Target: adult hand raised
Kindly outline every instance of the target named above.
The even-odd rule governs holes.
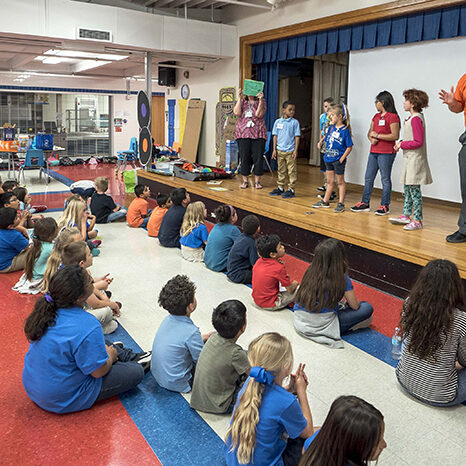
[[[450,92],[447,91],[443,89],[440,90],[438,94],[441,101],[445,104],[450,105],[454,104],[455,100],[454,95],[454,86],[451,86],[451,88]]]
[[[264,98],[264,94],[263,92],[259,92],[256,96],[258,98],[260,99],[258,100],[262,100]]]
[[[243,98],[243,91],[240,87],[238,90],[238,98],[241,99]]]

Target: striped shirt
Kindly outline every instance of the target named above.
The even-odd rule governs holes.
[[[448,403],[454,400],[457,395],[458,378],[455,363],[457,358],[462,366],[466,366],[466,313],[456,309],[453,312],[453,321],[448,336],[442,336],[442,344],[435,354],[437,360],[423,360],[408,351],[410,336],[407,336],[401,359],[396,367],[396,374],[399,382],[405,389],[419,399],[436,403]]]

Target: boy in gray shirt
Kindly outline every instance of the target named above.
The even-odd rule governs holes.
[[[225,413],[231,413],[236,402],[236,398],[241,386],[249,372],[250,366],[246,352],[236,342],[246,329],[246,307],[239,300],[227,300],[214,309],[211,322],[218,333],[213,334],[204,346],[197,362],[191,398],[191,408],[204,412],[220,414]]]

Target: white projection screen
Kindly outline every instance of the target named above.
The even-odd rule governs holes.
[[[434,181],[431,185],[422,188],[423,195],[433,198],[457,202],[461,202],[457,156],[460,148],[458,137],[465,129],[463,114],[453,114],[438,98],[438,91],[442,88],[446,89],[456,85],[460,77],[466,73],[466,37],[446,40],[431,41],[393,47],[385,47],[362,51],[351,52],[349,62],[348,101],[354,144],[346,169],[346,181],[363,185],[365,171],[370,145],[366,136],[372,117],[376,112],[374,103],[375,97],[381,90],[387,90],[392,93],[402,124],[407,115],[403,110],[403,90],[410,88],[420,88],[429,94],[429,106],[424,112],[426,121],[428,157]],[[399,180],[402,166],[402,155],[399,151],[393,167],[392,178],[394,191],[403,192],[403,187]],[[381,188],[379,174],[376,180],[375,187]]]

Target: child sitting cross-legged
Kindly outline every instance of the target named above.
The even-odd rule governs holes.
[[[293,316],[295,328],[299,334],[314,341],[336,348],[342,348],[341,334],[367,327],[371,324],[373,316],[373,308],[370,303],[358,300],[354,291],[352,282],[348,276],[348,263],[345,249],[342,242],[332,237],[323,241],[316,246],[313,260],[303,277],[301,285],[297,293]]]
[[[297,372],[292,375],[293,363],[293,351],[288,339],[276,333],[265,333],[252,341],[248,349],[248,356],[251,366],[249,376],[239,394],[230,425],[226,435],[226,462],[228,466],[251,465],[297,465],[302,455],[304,440],[312,436],[314,432],[313,422],[306,391],[308,380],[304,370],[305,365],[299,364]],[[290,382],[288,386],[283,387],[283,381],[290,376]]]
[[[158,298],[159,305],[169,312],[168,316],[164,319],[155,336],[152,349],[151,371],[157,383],[162,387],[172,391],[186,393],[191,390],[195,367],[204,344],[212,333],[202,335],[191,319],[191,315],[197,307],[197,302],[195,296],[195,286],[186,275],[177,275],[168,281],[162,289]]]
[[[180,237],[181,251],[183,258],[191,262],[202,262],[204,257],[204,248],[209,234],[205,225],[204,220],[207,214],[204,202],[198,201],[188,205],[180,231]]]
[[[216,208],[214,212],[217,223],[210,232],[205,250],[204,261],[206,267],[214,271],[219,272],[226,270],[229,253],[235,241],[240,234],[238,227],[234,225],[238,219],[236,211],[231,205],[221,205]]]
[[[24,268],[25,263],[26,249],[29,243],[27,231],[24,227],[20,225],[21,220],[14,208],[10,207],[0,207],[0,273],[6,273],[20,270]]]
[[[159,193],[156,198],[157,206],[153,211],[149,219],[147,226],[148,236],[154,237],[158,237],[159,232],[162,221],[169,208],[172,206],[172,201],[169,195]]]
[[[260,225],[258,217],[254,215],[247,215],[241,223],[243,232],[236,239],[229,253],[227,263],[227,278],[236,283],[251,284],[252,280],[252,269],[258,258],[255,240],[260,231]]]
[[[245,379],[245,375],[249,373],[250,366],[246,352],[236,342],[246,329],[246,307],[239,300],[229,300],[223,302],[214,309],[212,317],[212,324],[217,332],[211,336],[202,349],[196,368],[191,399],[191,407],[200,411],[212,413],[231,413],[236,402],[237,395]]]
[[[44,277],[47,262],[53,250],[53,244],[58,232],[58,226],[56,222],[53,218],[49,217],[48,218],[38,219],[35,223],[32,238],[32,242],[26,251],[24,273],[13,288],[13,290],[26,294],[35,294],[39,293]]]
[[[127,217],[126,215],[128,227],[136,228],[142,228],[147,229],[147,226],[151,212],[147,199],[150,197],[150,191],[148,187],[141,184],[135,185],[134,192],[136,197],[131,203],[128,208]]]
[[[100,324],[89,314],[82,309],[83,304],[93,292],[92,279],[87,271],[77,266],[68,266],[62,268],[52,277],[48,292],[37,300],[34,307],[25,324],[25,333],[30,345],[24,360],[23,383],[26,392],[32,401],[45,410],[56,413],[67,413],[89,409],[94,403],[126,391],[138,385],[142,381],[149,362],[143,361],[140,354],[134,353],[128,348],[114,346],[105,340]]]
[[[48,291],[48,287],[51,279],[58,270],[62,262],[62,254],[65,246],[75,241],[82,241],[83,238],[78,228],[73,227],[69,228],[63,228],[59,233],[56,239],[51,253],[46,263],[43,281],[41,291],[45,292]]]
[[[267,310],[276,310],[283,309],[295,300],[296,292],[298,285],[298,281],[291,281],[281,260],[285,253],[285,248],[277,235],[268,235],[258,237],[256,241],[257,250],[260,257],[253,268],[252,285],[252,297],[257,307]]]
[[[109,334],[114,332],[118,326],[118,322],[113,318],[120,316],[121,303],[111,301],[103,290],[97,288],[94,283],[94,292],[88,297],[83,306],[86,311],[93,315],[98,319],[102,326],[104,334]],[[93,261],[93,257],[87,244],[82,241],[70,243],[64,248],[62,256],[62,262],[63,266],[76,265],[86,269],[92,266]]]
[[[190,202],[190,197],[185,188],[175,188],[170,194],[173,205],[166,213],[163,218],[159,229],[158,238],[161,246],[173,248],[180,248],[180,231],[186,210],[186,208]]]
[[[96,223],[110,223],[126,217],[127,210],[116,204],[110,195],[105,194],[108,189],[108,178],[104,177],[99,177],[95,179],[95,191],[92,195],[90,203],[90,208],[92,213],[96,218]]]

